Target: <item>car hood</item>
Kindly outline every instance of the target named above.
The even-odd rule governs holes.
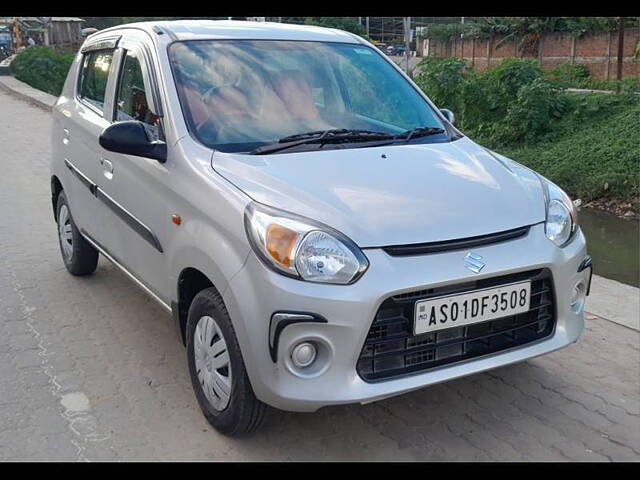
[[[503,231],[544,221],[545,212],[542,188],[536,173],[504,157],[492,153],[464,137],[454,142],[327,150],[262,156],[216,152],[212,155],[212,168],[256,201],[322,222],[344,233],[362,248],[439,241],[470,237]]]

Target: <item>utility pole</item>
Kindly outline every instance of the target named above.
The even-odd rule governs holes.
[[[619,17],[618,47],[617,70],[617,85],[616,89],[620,93],[622,76],[623,66],[624,44],[624,17]]]
[[[367,15],[366,20],[366,34],[368,38],[370,34],[369,27],[369,18]]]
[[[411,36],[411,17],[403,17],[404,29],[405,50],[406,64],[406,71],[407,75],[411,76],[409,65],[410,46]]]

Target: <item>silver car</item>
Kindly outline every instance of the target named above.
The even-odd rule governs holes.
[[[53,112],[51,190],[62,258],[70,274],[87,275],[94,272],[101,253],[173,315],[180,339],[186,344],[189,370],[198,402],[210,424],[225,434],[249,433],[259,425],[267,405],[288,411],[311,412],[328,405],[370,402],[555,351],[577,340],[583,328],[583,305],[590,286],[591,263],[572,201],[558,186],[518,163],[478,145],[455,128],[452,112],[438,109],[394,63],[364,39],[340,30],[279,24],[223,21],[179,21],[130,24],[104,30],[89,36],[76,56]]]

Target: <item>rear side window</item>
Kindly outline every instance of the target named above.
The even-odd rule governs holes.
[[[83,60],[79,93],[80,98],[86,101],[101,111],[103,110],[107,83],[108,78],[111,70],[113,54],[113,50],[103,50],[88,53],[84,55]]]

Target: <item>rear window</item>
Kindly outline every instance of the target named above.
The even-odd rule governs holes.
[[[80,98],[84,100],[101,111],[103,111],[107,81],[111,70],[113,54],[113,50],[102,50],[88,53],[84,55],[83,59],[79,92]]]

